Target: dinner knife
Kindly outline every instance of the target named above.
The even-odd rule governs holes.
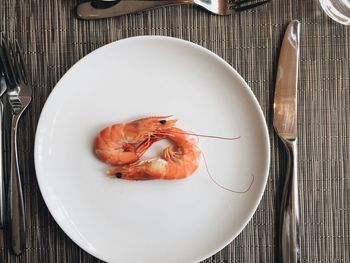
[[[279,137],[285,145],[288,161],[281,202],[281,216],[279,238],[280,249],[279,254],[280,258],[279,262],[287,263],[288,262],[300,262],[300,241],[299,218],[298,176],[297,173],[297,94],[298,78],[299,56],[300,28],[300,21],[294,20],[289,23],[283,39],[279,58],[276,81],[274,103],[273,107],[274,111],[274,127]]]
[[[0,228],[3,228],[5,223],[5,195],[4,188],[5,184],[4,173],[4,169],[3,162],[4,164],[3,155],[3,139],[4,133],[3,124],[4,108],[3,103],[0,99]],[[7,88],[3,74],[1,67],[0,70],[0,98],[2,97],[5,92]],[[1,62],[0,60],[0,65],[2,68]]]

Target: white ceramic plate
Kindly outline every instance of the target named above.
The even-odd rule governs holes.
[[[52,215],[60,226],[72,240],[89,253],[108,262],[177,262],[196,262],[206,258],[223,248],[239,234],[251,218],[256,209],[263,194],[268,176],[269,160],[269,143],[267,129],[262,112],[252,92],[240,75],[218,56],[199,46],[179,39],[149,36],[131,38],[115,42],[98,49],[81,60],[64,75],[48,98],[41,115],[38,125],[35,143],[35,165],[41,192]],[[223,190],[210,180],[203,161],[195,174],[187,179],[175,181],[140,181],[134,182],[108,178],[104,173],[108,166],[96,158],[93,152],[93,145],[96,134],[104,127],[113,123],[129,121],[144,116],[171,114],[178,119],[178,127],[198,133],[222,136],[242,136],[238,141],[228,141],[200,138],[199,145],[205,156],[211,174],[221,185],[236,190],[245,190],[254,174],[255,181],[247,194],[236,194]],[[153,154],[164,145],[158,143],[152,147]]]

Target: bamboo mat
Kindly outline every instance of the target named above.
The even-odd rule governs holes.
[[[259,101],[267,120],[271,145],[271,164],[268,182],[264,196],[253,218],[243,231],[231,244],[204,262],[209,263],[244,262],[276,262],[275,225],[279,202],[280,186],[286,164],[282,145],[273,131],[272,120],[272,102],[278,52],[284,30],[289,20],[298,19],[302,22],[298,109],[300,197],[301,201],[301,240],[302,262],[350,262],[350,84],[350,28],[337,24],[324,15],[317,0],[274,0],[266,6],[232,16],[218,17],[194,6],[177,6],[116,18],[94,21],[82,21],[75,18],[74,9],[79,0],[2,0],[0,7],[0,31],[10,38],[18,38],[31,65],[31,76],[35,83],[35,93],[33,102],[21,121],[19,140],[22,146],[19,150],[26,208],[27,230],[27,251],[20,257],[12,257],[5,234],[0,231],[0,262],[63,262],[67,263],[86,262],[101,262],[83,251],[65,235],[50,215],[38,189],[33,161],[33,145],[36,126],[43,105],[54,86],[66,71],[83,56],[107,43],[124,38],[139,35],[160,35],[171,36],[191,41],[205,47],[219,55],[236,69],[248,83]],[[9,151],[7,143],[4,150]]]

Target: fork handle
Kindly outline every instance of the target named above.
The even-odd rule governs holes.
[[[10,221],[11,239],[12,248],[13,252],[17,255],[21,254],[25,248],[25,221],[24,204],[22,190],[19,168],[18,162],[17,145],[17,130],[18,122],[20,115],[17,114],[12,116],[11,143],[11,155],[10,178],[8,195],[10,216],[9,221]]]
[[[280,235],[280,258],[279,262],[288,263],[300,263],[300,237],[299,206],[297,174],[297,141],[296,140],[292,141],[284,141],[287,149],[287,154],[288,160],[287,169],[283,191],[282,198],[281,216]]]
[[[126,14],[139,12],[151,9],[179,4],[193,4],[195,0],[135,0],[123,0],[118,3],[108,8],[102,9],[96,8],[89,2],[85,2],[78,5],[77,10],[77,16],[82,19],[86,19],[90,20],[124,15]]]

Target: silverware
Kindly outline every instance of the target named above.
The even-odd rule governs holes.
[[[299,46],[300,24],[296,19],[289,23],[283,40],[279,59],[276,82],[274,104],[274,128],[285,146],[288,158],[288,163],[283,191],[281,208],[280,237],[280,258],[279,262],[300,262],[300,242],[299,219],[299,206],[297,174],[297,89],[299,58]]]
[[[4,132],[3,127],[3,114],[4,110],[2,101],[0,99],[0,228],[4,228],[5,207],[5,203],[4,182],[4,175],[3,156],[3,136]],[[6,85],[3,71],[3,67],[0,59],[0,98],[2,98],[7,88]]]
[[[22,114],[31,101],[32,91],[29,85],[29,79],[28,72],[23,59],[22,54],[17,41],[13,44],[3,39],[2,43],[1,56],[4,66],[6,83],[8,90],[7,92],[9,103],[12,109],[11,142],[11,154],[10,175],[8,204],[10,215],[9,219],[11,231],[11,239],[13,252],[17,255],[21,254],[25,248],[25,222],[24,205],[18,161],[17,146],[17,132],[18,122]]]
[[[96,0],[92,0],[94,1],[81,3],[77,8],[77,16],[82,19],[97,19],[123,15],[131,13],[139,12],[161,7],[182,4],[191,4],[200,6],[213,13],[219,15],[229,15],[241,11],[253,8],[265,4],[271,0],[261,0],[257,2],[253,0],[237,0],[239,1],[231,0],[128,0],[116,1]]]

